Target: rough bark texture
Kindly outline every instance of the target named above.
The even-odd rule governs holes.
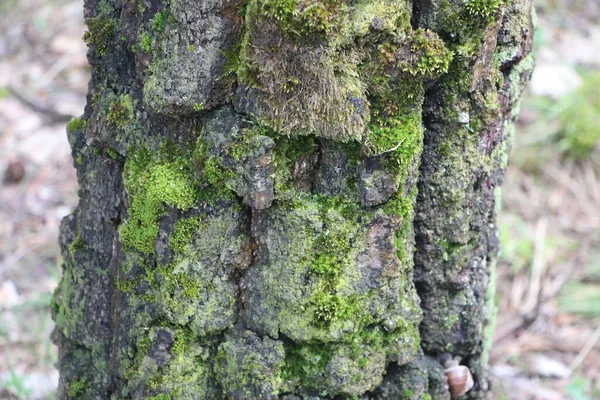
[[[532,0],[85,0],[86,39],[93,71],[85,114],[67,127],[81,191],[79,207],[63,221],[60,240],[64,258],[63,279],[53,299],[54,341],[59,345],[60,398],[245,399],[450,399],[439,356],[461,356],[475,376],[475,387],[465,397],[477,400],[488,396],[487,354],[494,315],[492,280],[497,247],[495,213],[520,93],[531,73]]]

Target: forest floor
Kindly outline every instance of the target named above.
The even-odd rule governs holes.
[[[510,165],[503,189],[503,210],[499,220],[502,252],[497,271],[497,303],[499,307],[494,347],[491,354],[495,399],[585,400],[600,399],[600,89],[600,2],[579,0],[536,0],[540,25],[535,42],[538,66],[523,103]],[[58,380],[56,347],[48,340],[53,327],[48,304],[60,278],[61,258],[57,242],[60,221],[77,203],[77,184],[65,131],[68,118],[82,114],[90,71],[87,63],[81,0],[6,0],[0,3],[0,399],[52,399]]]

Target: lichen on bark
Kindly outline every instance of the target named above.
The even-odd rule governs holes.
[[[495,206],[520,92],[530,73],[531,3],[525,0],[414,0],[266,0],[193,2],[189,0],[139,1],[86,0],[88,57],[93,68],[88,104],[83,116],[69,124],[68,133],[81,189],[80,205],[62,225],[63,277],[52,304],[61,373],[59,398],[329,399],[448,399],[440,357],[444,352],[462,356],[475,375],[476,385],[469,398],[486,398],[486,316],[493,305],[489,279],[495,256]]]

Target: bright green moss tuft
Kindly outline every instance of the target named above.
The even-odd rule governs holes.
[[[380,154],[386,152],[396,151],[408,153],[404,165],[413,158],[415,147],[420,147],[419,139],[421,139],[423,131],[420,113],[413,112],[413,113],[390,117],[383,117],[375,116],[370,126],[370,132],[368,136],[368,140],[365,146],[371,154]]]
[[[153,254],[157,235],[159,230],[159,217],[164,213],[166,204],[184,211],[192,206],[197,196],[194,179],[189,159],[182,157],[177,158],[177,163],[160,157],[154,157],[144,152],[129,157],[125,165],[125,186],[131,198],[131,205],[129,209],[129,217],[119,228],[122,242],[126,247],[135,249],[146,254]]]
[[[227,177],[227,171],[220,166],[217,161],[214,157],[209,157],[204,164],[203,175],[211,185],[217,185],[223,182]]]
[[[290,34],[299,36],[309,33],[318,33],[316,32],[329,33],[339,27],[343,20],[347,15],[349,8],[345,1],[335,0],[264,0],[260,2],[260,13],[265,16],[278,22],[284,31]]]
[[[168,13],[165,11],[161,11],[156,14],[150,21],[153,29],[158,32],[162,32],[164,29],[166,20],[165,15]]]
[[[87,378],[83,377],[70,383],[67,389],[67,395],[73,398],[77,398],[80,396],[84,394],[85,390],[87,387]]]
[[[115,150],[111,149],[107,149],[106,151],[109,157],[116,160],[117,159],[119,158],[119,155]]]
[[[172,399],[171,396],[170,396],[166,394],[158,394],[160,395],[153,396],[148,398],[148,400],[170,400]]]
[[[146,33],[145,33],[141,36],[140,41],[140,46],[141,50],[147,53],[150,53],[152,49],[152,38],[150,34]]]
[[[67,127],[67,132],[69,133],[73,132],[77,130],[80,130],[84,128],[86,123],[83,119],[78,117],[74,117],[68,122]]]
[[[311,303],[315,308],[315,321],[318,325],[322,325],[326,326],[337,320],[345,320],[357,318],[361,318],[362,310],[360,306],[360,300],[355,296],[350,296],[346,297],[336,294],[325,292],[318,292],[313,298]]]
[[[127,280],[117,279],[116,281],[116,285],[119,290],[124,293],[126,293],[130,292],[135,288],[137,284],[137,280]]]
[[[192,218],[184,218],[177,221],[174,227],[174,229],[169,240],[169,243],[174,252],[176,253],[185,254],[185,249],[190,242],[192,237],[193,233],[198,230],[200,224],[200,220],[197,216]]]
[[[78,234],[73,242],[69,244],[68,249],[70,254],[72,255],[79,250],[85,247],[85,243],[79,234]]]
[[[468,13],[473,16],[482,17],[486,19],[490,22],[493,20],[500,6],[505,0],[466,0],[465,7]]]
[[[347,238],[340,236],[334,237],[331,235],[320,235],[313,244],[313,248],[316,252],[312,258],[310,270],[315,274],[327,278],[335,278],[341,271],[347,261],[345,260],[350,248]]]
[[[114,22],[108,18],[104,17],[102,18],[93,18],[88,21],[88,30],[84,35],[83,39],[88,44],[95,47],[95,54],[100,57],[107,54],[110,46],[110,43],[114,35]]]
[[[453,53],[445,47],[444,43],[436,34],[429,30],[418,29],[410,34],[406,40],[410,51],[410,56],[406,59],[400,60],[399,67],[403,72],[407,72],[411,75],[419,75],[429,79],[435,78],[440,75],[447,72],[450,64],[453,58]]]

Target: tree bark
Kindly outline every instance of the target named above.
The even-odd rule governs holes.
[[[93,69],[85,114],[67,126],[80,188],[80,205],[62,223],[60,241],[64,257],[63,278],[52,303],[60,373],[59,398],[136,399],[450,399],[442,362],[452,355],[470,368],[476,382],[465,398],[486,399],[490,389],[487,362],[494,317],[493,273],[498,245],[495,216],[521,90],[528,81],[533,64],[529,55],[533,31],[531,0],[121,0],[85,0],[88,56]]]

